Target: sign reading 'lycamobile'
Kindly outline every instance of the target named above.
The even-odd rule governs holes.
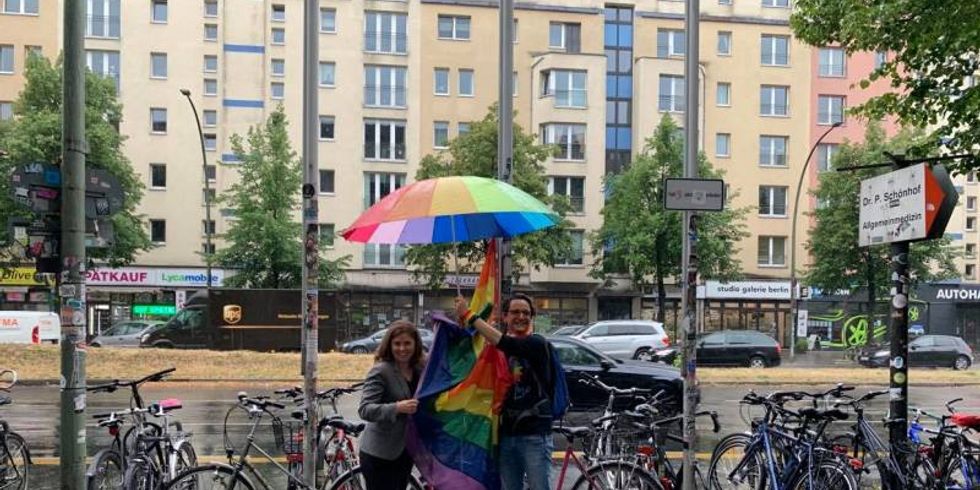
[[[905,241],[915,241],[930,238],[944,229],[951,209],[947,198],[953,197],[951,206],[955,206],[955,192],[944,169],[938,167],[931,169],[925,164],[919,164],[862,181],[861,186],[859,228],[859,246],[865,246]]]

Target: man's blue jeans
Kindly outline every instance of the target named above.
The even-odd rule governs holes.
[[[524,490],[524,476],[527,475],[527,482],[529,490],[551,490],[550,473],[552,462],[553,442],[551,434],[510,436],[506,435],[501,436],[500,445],[500,470],[503,490]]]

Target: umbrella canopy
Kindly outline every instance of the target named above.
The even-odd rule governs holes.
[[[417,181],[390,194],[363,213],[341,236],[353,242],[392,244],[423,244],[471,241],[499,237],[506,238],[551,227],[559,223],[559,216],[540,201],[523,191],[499,180],[472,176],[454,176]]]

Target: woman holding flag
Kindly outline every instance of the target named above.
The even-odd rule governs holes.
[[[417,328],[410,322],[399,319],[390,325],[376,353],[376,363],[368,373],[362,392],[362,399],[358,411],[360,418],[369,423],[360,437],[360,463],[367,490],[400,490],[406,488],[414,462],[405,447],[406,423],[410,415],[416,413],[419,401],[414,398],[424,361],[422,342]]]

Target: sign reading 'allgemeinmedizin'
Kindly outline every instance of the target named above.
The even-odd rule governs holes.
[[[903,241],[912,241],[926,239],[944,197],[944,193],[935,177],[924,163],[865,180],[861,184],[859,230],[859,246],[865,246]]]

